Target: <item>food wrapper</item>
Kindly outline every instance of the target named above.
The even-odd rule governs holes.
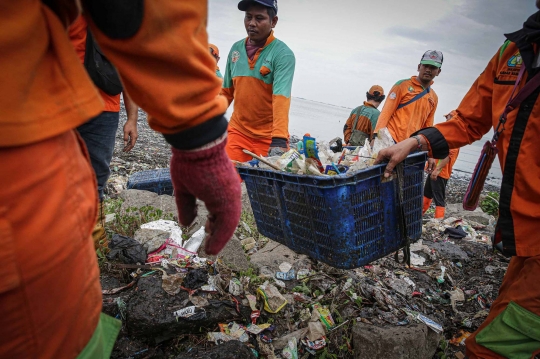
[[[282,354],[283,357],[289,359],[298,359],[297,340],[297,339],[293,337],[294,338],[289,339],[287,346],[283,349]]]
[[[257,289],[257,294],[263,298],[264,302],[264,308],[267,312],[275,314],[281,310],[287,304],[287,300],[285,299],[274,285],[268,283],[267,281]]]
[[[313,309],[318,312],[319,318],[321,322],[325,325],[327,329],[330,329],[335,326],[335,323],[331,315],[329,310],[318,303],[313,304]]]
[[[310,158],[314,160],[316,164],[316,168],[318,169],[319,173],[319,174],[324,172],[324,169],[320,160],[317,147],[316,139],[312,137],[304,136],[303,140],[306,159]]]

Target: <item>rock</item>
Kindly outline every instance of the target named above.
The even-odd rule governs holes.
[[[353,342],[355,354],[355,358],[361,359],[366,358],[418,359],[431,359],[435,353],[438,347],[441,336],[423,324],[416,324],[404,327],[380,327],[359,322],[353,326]]]
[[[495,222],[495,218],[492,216],[483,212],[479,207],[474,211],[468,211],[464,210],[461,203],[456,204],[446,204],[446,217],[452,217],[461,218],[465,220],[474,221],[487,226]]]
[[[441,257],[446,258],[452,260],[464,261],[468,261],[469,257],[467,253],[459,246],[450,242],[435,242],[431,243],[427,242],[428,247],[434,249],[438,252]]]
[[[173,312],[188,306],[188,293],[182,289],[177,295],[171,296],[163,290],[161,276],[150,276],[139,279],[137,286],[127,302],[125,323],[130,337],[158,343],[178,335],[191,333],[198,334],[203,330],[210,331],[220,323],[227,323],[242,318],[250,318],[251,308],[240,306],[241,315],[236,312],[236,303],[230,301],[210,300],[208,306],[204,307],[205,314],[202,318],[197,314],[191,319],[175,318]]]
[[[198,252],[200,258],[207,258],[214,261],[217,257],[221,258],[226,265],[235,271],[239,272],[248,270],[250,267],[250,263],[247,258],[242,247],[240,240],[234,235],[217,256],[208,255],[204,250],[205,246],[205,242],[204,240]]]
[[[170,232],[165,231],[156,229],[151,229],[141,228],[136,231],[134,237],[135,240],[142,244],[144,249],[149,253],[154,251],[158,249],[170,236]]]
[[[238,359],[236,358],[248,359],[255,358],[255,357],[251,350],[246,346],[240,342],[235,340],[232,340],[220,345],[212,347],[208,349],[203,349],[195,348],[188,353],[181,354],[175,358],[178,359],[194,359],[192,358],[201,359]]]
[[[284,261],[293,264],[293,268],[297,271],[304,268],[309,268],[311,263],[309,259],[306,255],[298,254],[287,247],[269,239],[268,244],[261,250],[253,254],[250,259],[252,264],[259,268],[268,267],[271,271],[275,272],[279,271],[279,267]]]
[[[108,223],[113,222],[116,218],[116,214],[112,213],[113,214],[107,214],[105,217],[105,223]]]
[[[175,217],[177,217],[177,210],[174,197],[167,195],[158,195],[152,192],[141,190],[129,189],[120,193],[120,196],[124,201],[121,206],[120,213],[125,214],[129,208],[131,214],[133,209],[138,209],[142,207],[149,206],[163,211],[163,214],[171,214]]]

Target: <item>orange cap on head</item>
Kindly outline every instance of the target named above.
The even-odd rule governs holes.
[[[219,57],[219,50],[217,46],[213,44],[209,44],[209,48],[211,49],[211,54],[216,57]]]
[[[370,95],[377,96],[384,95],[384,91],[382,87],[378,85],[373,85],[368,92]],[[377,92],[378,92],[378,94],[374,93]]]

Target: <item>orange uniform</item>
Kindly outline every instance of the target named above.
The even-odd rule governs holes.
[[[374,132],[376,133],[382,128],[387,127],[391,135],[396,142],[400,142],[410,137],[411,134],[423,128],[433,126],[434,120],[434,116],[438,102],[438,98],[434,90],[430,88],[428,93],[418,100],[407,105],[401,108],[397,107],[410,101],[417,95],[426,90],[416,78],[416,76],[412,76],[411,78],[399,81],[392,87],[380,115]]]
[[[78,0],[48,0],[49,7],[39,0],[0,1],[0,166],[4,175],[0,177],[0,324],[0,358],[70,358],[109,357],[118,328],[118,321],[102,316],[99,272],[90,232],[95,224],[97,201],[95,180],[83,145],[77,138],[75,128],[103,111],[103,100],[89,78],[67,35],[67,27],[78,15]],[[221,82],[215,75],[215,61],[209,53],[206,29],[207,1],[145,1],[133,1],[133,6],[116,8],[112,1],[84,1],[88,23],[102,50],[117,67],[126,89],[135,102],[148,112],[151,127],[165,134],[181,148],[195,148],[221,137],[228,126],[225,118],[226,100],[219,96]]]
[[[519,107],[509,112],[504,130],[497,141],[498,155],[503,175],[500,196],[499,216],[495,233],[495,242],[502,240],[503,251],[509,255],[515,255],[511,261],[496,300],[492,305],[489,315],[479,329],[466,340],[467,354],[471,359],[482,358],[531,358],[540,352],[540,287],[537,282],[540,271],[540,241],[538,237],[540,218],[540,166],[538,161],[540,150],[540,99],[539,87],[519,105]],[[531,44],[529,34],[536,34],[539,23],[540,12],[528,19],[522,30],[505,36],[509,39],[493,57],[464,98],[450,121],[419,131],[429,142],[430,154],[435,158],[444,158],[450,149],[461,147],[479,140],[491,129],[497,126],[515,85],[518,74],[522,66],[526,66],[526,72],[516,91],[523,88],[531,73],[538,73],[538,68],[534,67],[538,46]]]
[[[451,149],[449,153],[449,162],[444,166],[439,174],[439,177],[441,177],[445,179],[449,179],[451,176],[453,167],[456,161],[459,154],[459,149]]]
[[[345,143],[348,143],[352,133],[353,127],[355,120],[357,120],[356,130],[362,131],[368,135],[371,140],[373,134],[373,130],[376,126],[380,113],[370,102],[364,101],[364,105],[358,107],[353,110],[348,118],[344,127],[344,139]]]
[[[272,139],[282,139],[284,143],[289,137],[288,127],[292,85],[295,66],[295,58],[293,52],[281,41],[275,38],[272,32],[268,38],[265,45],[257,51],[252,59],[248,58],[246,47],[246,38],[233,45],[228,57],[221,94],[228,100],[229,106],[234,99],[234,110],[228,126],[236,131],[230,133],[227,151],[231,159],[241,161],[252,159],[241,151],[244,143],[254,140],[263,143],[267,142],[269,148]],[[253,152],[257,148],[246,148]],[[269,152],[267,147],[265,152]]]

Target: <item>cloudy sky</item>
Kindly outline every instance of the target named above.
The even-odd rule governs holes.
[[[417,74],[417,66],[422,54],[430,48],[444,52],[444,62],[441,75],[436,79],[433,88],[440,98],[436,119],[442,120],[442,115],[457,107],[461,99],[505,39],[503,34],[521,28],[524,21],[537,10],[533,0],[395,0],[336,0],[332,1],[312,0],[278,0],[279,10],[275,36],[282,40],[294,51],[296,58],[296,69],[293,87],[293,96],[340,106],[355,107],[365,99],[365,93],[372,84],[380,84],[387,93],[396,81]],[[209,0],[209,13],[208,26],[209,40],[220,48],[221,56],[220,68],[224,69],[227,55],[232,44],[246,36],[243,21],[243,13],[236,9],[238,0]]]

